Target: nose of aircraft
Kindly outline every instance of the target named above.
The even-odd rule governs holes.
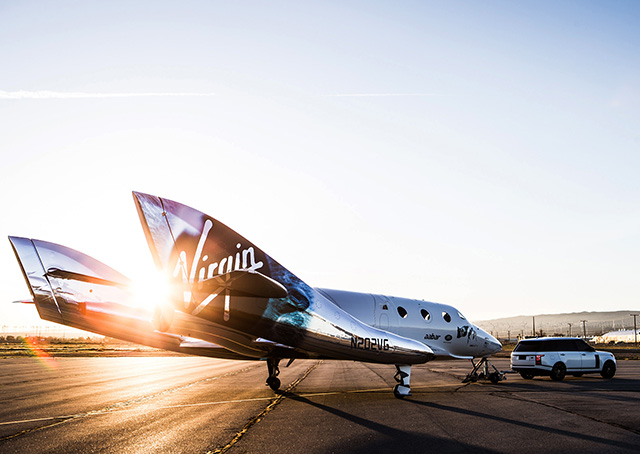
[[[484,345],[482,349],[484,355],[488,356],[496,353],[500,351],[502,347],[501,343],[494,337],[490,334],[480,328],[476,327],[477,331],[477,335],[481,338]]]

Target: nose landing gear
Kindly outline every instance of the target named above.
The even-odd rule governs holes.
[[[506,379],[505,373],[500,371],[485,357],[476,363],[471,358],[471,362],[473,366],[473,370],[466,376],[462,383],[476,382],[479,379],[484,379],[489,381],[494,384]],[[493,368],[493,372],[490,372],[490,367]]]
[[[394,378],[398,384],[394,387],[393,391],[395,397],[401,399],[408,396],[411,396],[410,387],[410,381],[411,365],[396,365],[396,369],[397,371]]]
[[[266,385],[270,387],[274,391],[278,391],[281,384],[280,380],[276,377],[280,374],[279,366],[280,358],[268,358],[267,361],[268,373],[269,375],[266,381]]]

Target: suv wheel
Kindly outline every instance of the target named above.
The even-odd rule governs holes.
[[[532,372],[521,371],[520,374],[523,379],[528,380],[533,379],[534,375]]]
[[[615,374],[616,370],[616,365],[612,362],[614,361],[606,361],[601,371],[601,376],[606,379],[608,379],[612,378]]]
[[[566,374],[566,367],[563,362],[559,362],[553,365],[550,375],[551,379],[555,381],[559,381],[563,380]]]

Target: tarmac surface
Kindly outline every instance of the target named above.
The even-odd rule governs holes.
[[[114,358],[0,359],[0,453],[143,453],[154,452],[191,453],[306,453],[435,452],[539,453],[544,452],[583,453],[638,453],[640,444],[640,361],[619,361],[616,377],[608,381],[595,374],[554,383],[548,377],[524,380],[514,373],[496,385],[486,382],[462,384],[461,380],[471,368],[467,360],[436,361],[413,368],[411,380],[413,396],[402,400],[392,397],[394,366],[340,361],[296,360],[289,368],[281,367],[282,394],[276,395],[264,385],[267,370],[265,362],[240,362],[194,357],[126,357]],[[495,360],[498,369],[508,369],[508,360]]]

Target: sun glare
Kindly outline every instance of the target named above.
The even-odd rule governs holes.
[[[156,307],[161,306],[168,305],[170,301],[169,294],[169,282],[166,276],[162,273],[154,269],[149,270],[141,273],[134,279],[133,290],[133,303],[136,307],[153,312]]]

